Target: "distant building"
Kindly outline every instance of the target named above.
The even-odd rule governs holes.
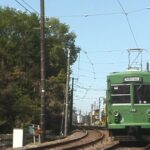
[[[91,104],[91,108],[90,119],[90,125],[95,126],[103,125],[105,123],[106,119],[106,110],[105,106],[106,108],[105,103],[105,98],[102,97],[100,98],[99,99],[98,105],[96,105],[96,101],[94,104]]]
[[[77,111],[74,107],[73,112],[73,120],[72,124],[75,125],[79,125],[77,126],[81,125],[85,125],[86,126],[90,124],[90,119],[89,114],[86,113],[84,116],[81,112],[81,110]]]

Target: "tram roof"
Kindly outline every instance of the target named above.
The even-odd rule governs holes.
[[[128,75],[138,75],[136,76],[141,75],[150,75],[150,72],[146,71],[136,71],[128,70],[130,71],[119,72],[115,72],[109,73],[111,74],[107,76],[115,76],[120,75],[118,76],[123,75],[121,76]]]

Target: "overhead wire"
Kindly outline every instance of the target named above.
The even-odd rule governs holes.
[[[120,1],[121,0],[117,0],[117,1],[123,12],[126,18],[127,22],[129,26],[130,31],[134,40],[136,47],[138,47],[138,43],[137,42],[133,31],[128,17],[128,14],[123,7],[123,6]]]
[[[136,11],[131,11],[127,13],[123,7],[120,1],[118,0],[117,0],[118,4],[119,4],[123,11],[125,16],[126,16],[126,19],[128,23],[129,27],[133,37],[135,44],[137,48],[138,50],[139,48],[138,43],[137,42],[133,31],[128,17],[128,14],[131,13],[138,12]],[[135,57],[130,65],[131,66],[136,63],[136,61],[141,54],[141,70],[142,68],[142,51],[139,51],[137,55]],[[143,11],[143,9],[138,10],[141,11]]]
[[[14,0],[27,11],[30,13],[33,13],[28,9],[22,4],[17,0]]]
[[[36,10],[24,0],[20,0],[25,4],[32,10],[39,15],[41,14]]]
[[[86,75],[81,74],[83,75],[81,75],[80,73],[80,78],[86,78],[93,79],[93,77]],[[75,73],[74,75],[76,75]]]
[[[126,51],[128,49],[114,49],[112,50],[100,50],[90,51],[87,53],[119,53],[120,52],[121,53]],[[150,49],[150,48],[145,48],[143,49],[149,51]]]
[[[78,17],[86,17],[84,18],[89,17],[104,16],[117,15],[124,14],[124,12],[110,12],[106,13],[100,13],[86,14],[87,13],[83,14],[76,14],[68,15],[56,16],[54,16],[58,18],[65,17],[71,18]],[[143,11],[147,10],[145,9],[147,8],[140,8],[142,9],[133,10],[128,12],[128,14],[137,13]]]
[[[89,17],[94,16],[92,17],[97,16],[110,15],[115,15],[122,14],[122,12],[112,12],[108,13],[103,13],[89,14],[84,14],[74,15],[70,15],[56,16],[57,17]]]
[[[88,57],[87,52],[82,50],[81,53],[82,51],[85,55],[88,61],[91,65],[92,69],[92,72],[91,72],[93,75],[93,82],[86,88],[83,89],[85,90],[81,98],[79,99],[82,99],[86,96],[88,92],[91,88],[95,79],[96,79],[94,66],[90,58]],[[79,57],[78,68],[78,83],[79,81],[81,76],[80,73],[80,59]],[[88,78],[89,78],[89,77],[88,76]],[[91,78],[92,78],[92,77],[91,76]],[[79,87],[79,86],[78,85],[78,87]]]
[[[94,76],[94,79],[96,79],[95,75],[95,71],[94,66],[91,60],[88,56],[86,51],[82,51],[86,56],[90,63],[91,64]]]
[[[80,79],[82,77],[89,78],[93,79],[94,78],[88,75],[86,75],[80,74]],[[75,72],[74,75],[77,75]]]
[[[74,85],[81,89],[85,89],[86,91],[87,87],[84,87],[77,84]],[[91,90],[95,91],[99,91],[101,90],[97,88],[91,88]],[[102,90],[104,90],[104,89],[100,89]],[[106,90],[107,89],[105,89],[105,90]]]
[[[22,3],[17,0],[15,0],[20,6],[23,7],[27,12],[32,13],[35,12],[37,14],[40,15],[40,13],[36,10],[24,0],[21,0],[22,1]],[[31,11],[27,8],[28,6],[30,9],[33,10]],[[23,3],[25,3],[23,4]],[[24,5],[24,4],[26,4]],[[27,5],[25,6],[25,5]],[[27,7],[26,6],[27,6]],[[32,11],[33,11],[33,12]]]
[[[87,52],[82,50],[83,54],[84,53],[92,67],[93,76],[94,78],[92,79],[94,79],[92,83],[89,85],[84,94],[81,98],[82,100],[85,96],[86,98],[86,96],[88,92],[91,88],[93,84],[95,79],[96,79],[95,74],[95,70],[92,62],[90,58],[88,57]]]

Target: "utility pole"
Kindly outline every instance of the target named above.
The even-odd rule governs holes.
[[[41,123],[40,122],[41,126],[41,142],[44,142],[45,138],[45,28],[44,30],[45,26],[45,22],[44,9],[44,0],[40,0],[40,12],[41,10],[40,15],[40,30],[41,46],[41,92],[40,90],[41,94],[41,117],[40,115],[41,119],[40,117],[41,121],[40,119]]]
[[[90,126],[94,125],[93,124],[93,109],[94,111],[93,107],[94,107],[92,103],[91,106],[91,114],[90,118],[91,116],[90,122]]]
[[[71,94],[70,107],[70,127],[69,127],[71,131],[72,127],[72,117],[73,113],[72,115],[73,109],[73,98],[74,84],[74,78],[72,78],[72,85]]]
[[[101,110],[100,106],[101,108],[101,98],[99,96],[99,119],[101,122],[101,116],[100,118],[101,113],[100,115],[101,111],[100,108]]]
[[[64,126],[64,136],[67,136],[68,126],[68,103],[69,99],[68,101],[69,97],[69,85],[70,71],[70,49],[66,49],[68,50],[67,61],[67,73],[66,88],[66,93],[65,97],[66,95],[65,104],[65,111]]]

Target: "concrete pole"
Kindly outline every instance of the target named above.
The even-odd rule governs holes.
[[[66,92],[65,107],[65,112],[64,127],[64,136],[67,136],[68,128],[68,108],[69,94],[69,85],[70,71],[70,49],[66,49],[68,50],[67,63],[67,73],[66,88]]]
[[[40,90],[41,94],[41,119],[40,117],[41,124],[40,122],[41,126],[41,142],[44,142],[45,138],[45,28],[44,30],[45,24],[44,8],[44,0],[40,0],[40,12],[41,10],[40,16],[41,20],[40,21],[40,28],[41,44],[41,92]]]
[[[72,85],[71,94],[70,107],[70,127],[69,127],[71,131],[72,127],[72,117],[73,113],[72,115],[73,109],[73,99],[74,85],[74,78],[72,78]]]

